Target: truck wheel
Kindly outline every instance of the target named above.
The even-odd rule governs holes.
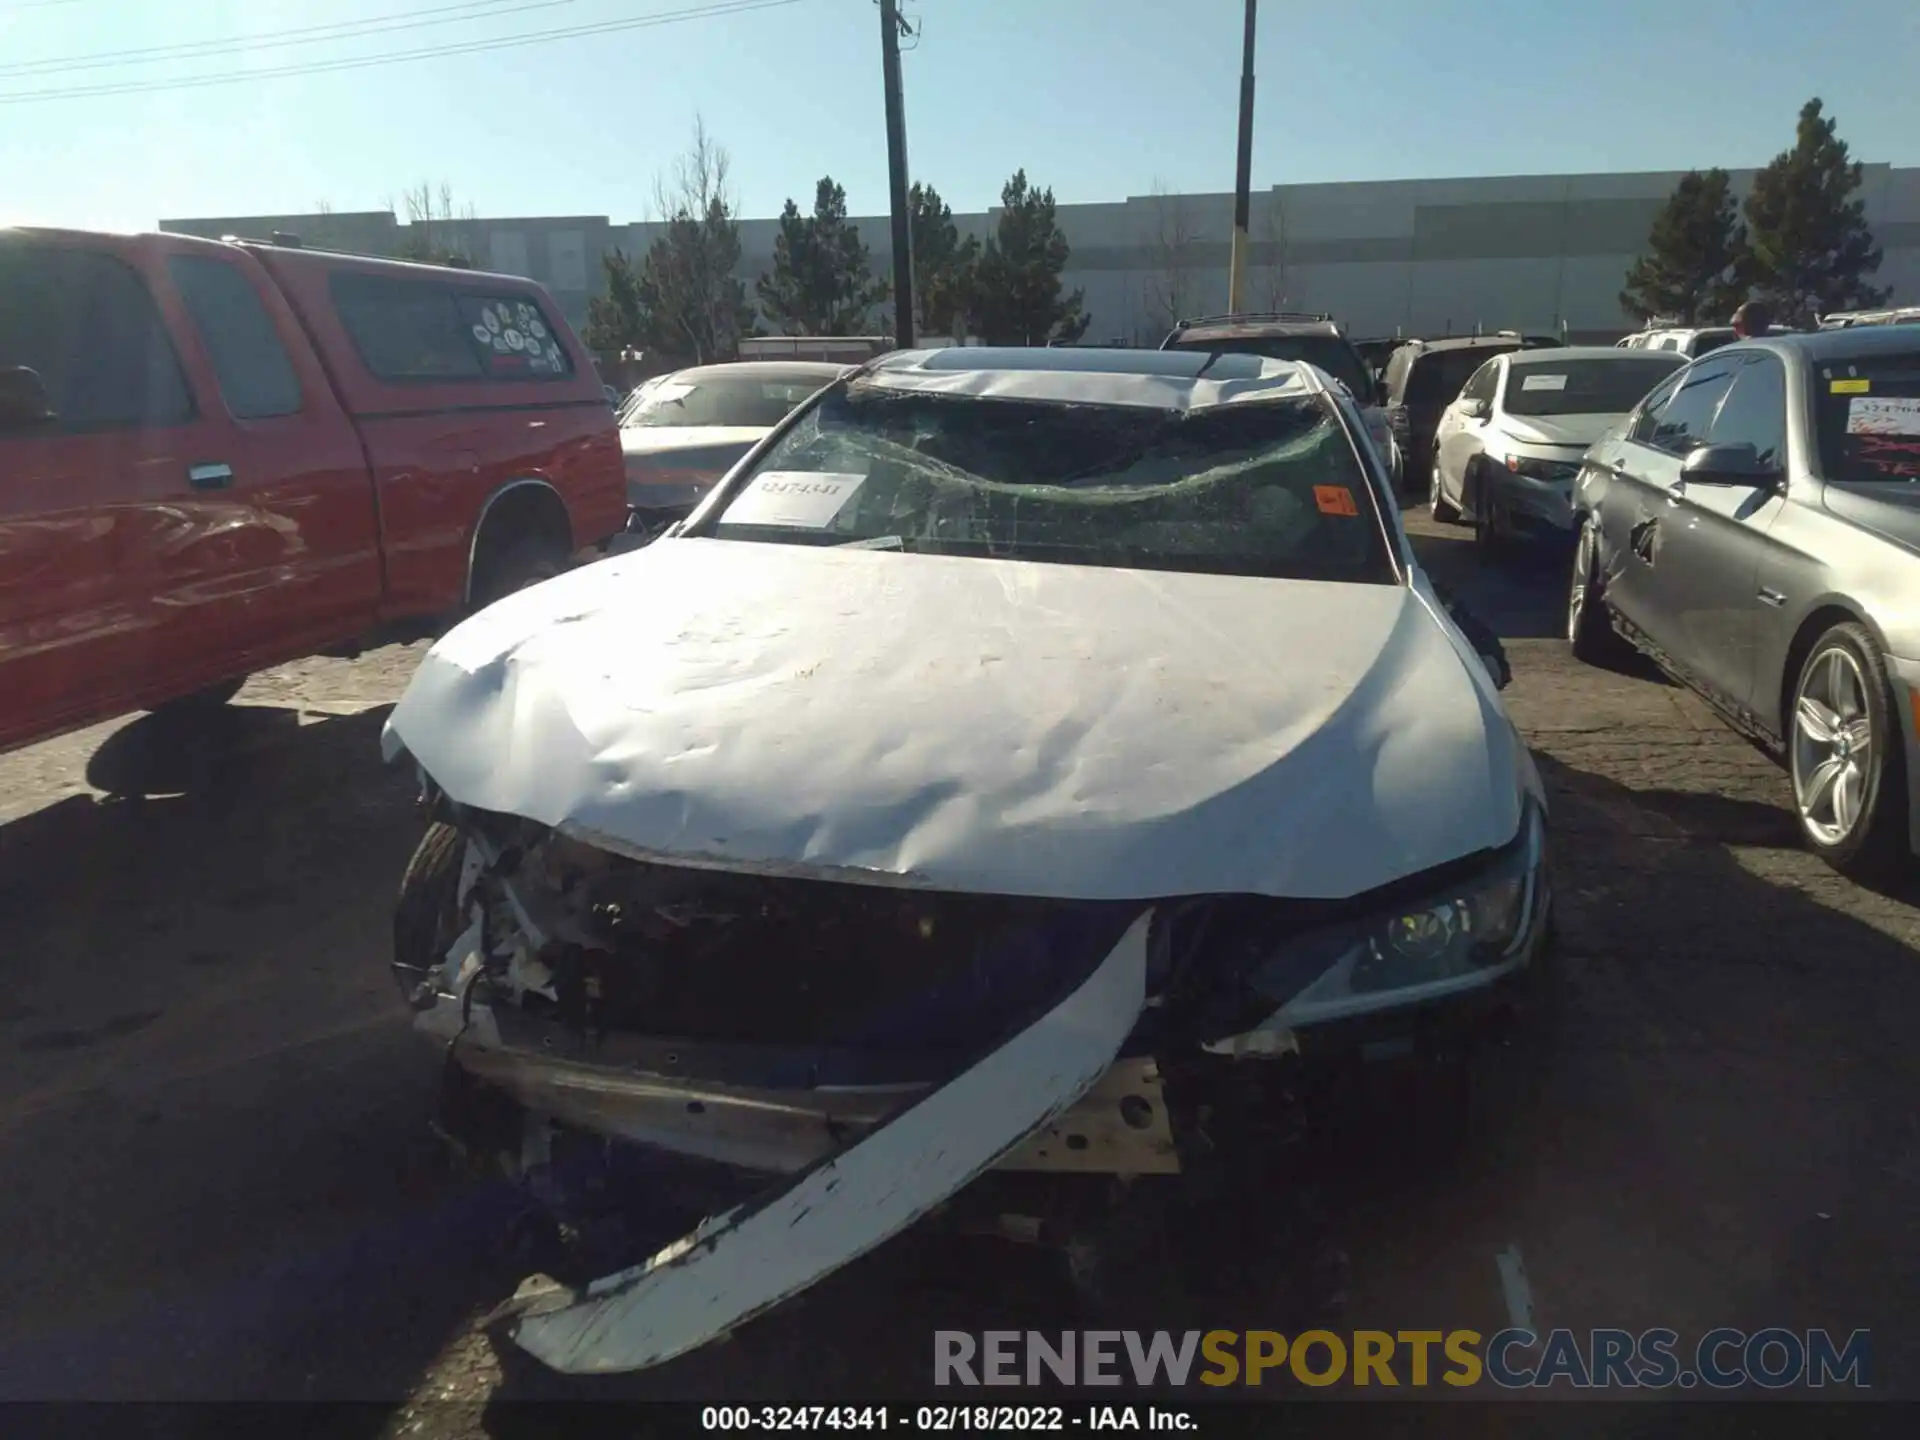
[[[542,536],[528,536],[502,544],[488,553],[477,564],[472,581],[470,613],[476,613],[506,596],[560,574],[566,568],[567,556],[556,542]]]
[[[459,829],[442,821],[430,824],[402,876],[393,921],[394,948],[391,969],[405,999],[416,1009],[426,1009],[435,999],[431,976],[456,938],[458,884],[464,847]]]

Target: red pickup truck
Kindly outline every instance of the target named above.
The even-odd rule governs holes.
[[[627,512],[618,429],[589,355],[541,286],[522,278],[304,249],[291,236],[264,243],[0,228],[0,751],[132,710],[224,701],[249,673],[308,654],[345,652],[431,628],[554,571],[621,530]]]

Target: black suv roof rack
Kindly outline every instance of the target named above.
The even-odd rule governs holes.
[[[1183,329],[1205,324],[1275,322],[1316,323],[1331,323],[1334,317],[1329,313],[1319,312],[1264,312],[1242,311],[1231,313],[1184,318],[1177,321],[1175,329]]]

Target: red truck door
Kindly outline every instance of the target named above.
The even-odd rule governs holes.
[[[174,578],[192,583],[205,628],[215,631],[230,674],[259,669],[352,639],[373,626],[382,591],[380,535],[372,482],[358,437],[284,297],[256,261],[240,249],[177,241],[150,242],[155,292],[183,335],[205,407],[230,422],[228,448],[201,456],[186,476],[196,558]]]
[[[36,421],[17,416],[0,431],[0,749],[157,701],[214,680],[194,628],[160,602],[162,571],[183,524],[176,502],[188,493],[188,471],[226,448],[225,426],[200,414],[174,344],[143,278],[108,240],[92,245],[22,233],[0,236],[0,365],[30,367],[44,384],[53,416]]]

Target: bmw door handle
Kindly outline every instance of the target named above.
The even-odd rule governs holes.
[[[189,466],[188,478],[192,488],[198,490],[216,490],[230,487],[233,481],[233,472],[231,466],[225,463],[205,463]]]

